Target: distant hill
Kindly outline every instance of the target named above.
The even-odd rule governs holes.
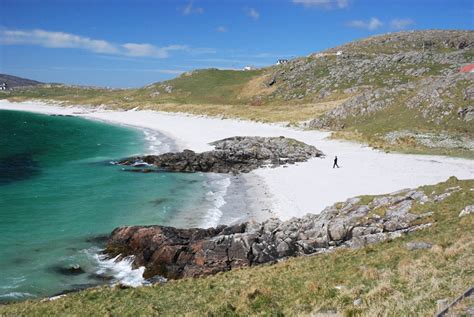
[[[34,86],[39,85],[44,83],[37,81],[23,78],[15,76],[4,74],[0,74],[0,84],[2,83],[6,83],[9,89],[10,88],[14,88],[28,86]]]

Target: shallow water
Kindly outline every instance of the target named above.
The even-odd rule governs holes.
[[[52,295],[61,292],[119,280],[133,284],[142,283],[141,270],[132,271],[127,262],[117,264],[97,256],[107,236],[116,226],[158,224],[187,226],[213,224],[219,215],[218,208],[225,190],[225,179],[218,177],[210,178],[201,174],[161,173],[134,173],[122,171],[123,167],[109,164],[114,160],[141,153],[160,150],[164,141],[159,134],[72,117],[50,116],[14,111],[0,111],[0,301]],[[80,265],[78,272],[70,272],[66,269]]]

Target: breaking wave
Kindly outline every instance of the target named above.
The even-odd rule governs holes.
[[[207,212],[204,214],[201,226],[205,228],[215,227],[219,224],[223,214],[221,208],[226,204],[225,197],[227,190],[231,183],[230,176],[215,175],[211,175],[205,185],[210,189],[206,194],[205,198],[206,202],[211,205],[207,208]]]
[[[145,136],[145,140],[147,141],[148,145],[148,153],[146,154],[160,154],[168,152],[170,152],[171,148],[170,144],[172,144],[172,141],[167,138],[162,134],[157,131],[149,129],[144,129],[143,132]]]
[[[119,256],[113,258],[109,258],[105,255],[100,253],[99,249],[92,248],[85,251],[89,257],[91,257],[96,263],[97,269],[95,273],[98,275],[112,278],[111,281],[112,284],[119,283],[126,286],[135,287],[150,284],[143,276],[146,267],[141,267],[134,269],[132,263],[133,265],[134,256],[129,256],[119,260]]]

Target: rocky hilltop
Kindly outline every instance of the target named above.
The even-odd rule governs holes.
[[[135,266],[146,266],[145,277],[149,278],[158,274],[169,278],[191,277],[211,274],[236,268],[274,262],[282,258],[320,253],[340,248],[357,248],[367,245],[396,238],[405,233],[430,227],[437,215],[423,207],[440,203],[454,193],[462,189],[457,185],[438,193],[432,192],[427,194],[421,190],[405,190],[382,196],[352,198],[327,208],[317,215],[309,214],[301,218],[294,218],[287,221],[271,219],[261,223],[245,223],[237,225],[205,229],[182,229],[160,226],[135,226],[118,228],[113,231],[107,245],[106,252],[112,257],[119,255],[123,257],[133,255]],[[425,248],[430,246],[414,243],[410,248]],[[472,206],[464,210],[474,210]]]
[[[303,58],[295,59],[273,71],[266,84],[275,88],[266,98],[273,100],[301,100],[297,103],[320,103],[333,101],[334,107],[307,123],[307,127],[312,128],[350,131],[349,137],[359,134],[363,139],[396,145],[408,140],[414,145],[418,144],[426,147],[457,148],[470,151],[474,150],[473,130],[474,110],[474,74],[459,72],[462,66],[472,63],[474,55],[474,31],[418,31],[416,32],[403,32],[372,37],[357,41]],[[387,134],[395,131],[399,132],[399,137],[395,139],[387,138]],[[423,140],[441,138],[443,142],[432,141],[429,147]]]
[[[119,162],[122,165],[137,166],[150,165],[167,171],[182,172],[197,172],[236,173],[245,173],[262,166],[267,165],[276,166],[298,162],[303,162],[314,157],[322,157],[325,155],[313,146],[304,143],[290,138],[280,137],[242,137],[236,136],[211,143],[215,148],[214,150],[201,153],[196,153],[190,150],[185,150],[181,152],[130,158]],[[150,169],[146,168],[141,170],[148,173]]]
[[[278,87],[269,97],[274,98],[280,98],[284,100],[303,99],[315,101],[327,99],[332,95],[333,99],[343,97],[356,95],[363,91],[387,88],[410,82],[414,83],[425,77],[439,75],[443,76],[458,73],[461,66],[472,62],[472,57],[474,46],[474,31],[418,31],[414,32],[402,32],[376,36],[349,43],[326,51],[312,54],[307,57],[298,58],[272,69],[272,79],[266,84]]]

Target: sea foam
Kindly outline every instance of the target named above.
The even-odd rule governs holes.
[[[170,144],[172,140],[166,140],[166,137],[162,134],[157,131],[149,129],[144,129],[143,132],[145,136],[145,140],[148,142],[147,154],[160,154],[168,152],[171,150]]]
[[[203,228],[215,227],[219,224],[223,214],[221,208],[226,204],[225,197],[227,190],[231,183],[230,176],[224,175],[210,174],[208,180],[205,185],[209,190],[206,194],[205,199],[210,205],[207,209],[207,211],[204,215],[201,224]]]
[[[120,255],[113,258],[106,257],[108,255],[101,254],[99,249],[93,248],[84,251],[96,262],[96,268],[97,266],[96,274],[111,277],[112,279],[112,284],[119,283],[126,286],[135,287],[150,284],[143,276],[145,269],[143,266],[135,269],[133,267],[134,256],[129,256],[119,259]]]

